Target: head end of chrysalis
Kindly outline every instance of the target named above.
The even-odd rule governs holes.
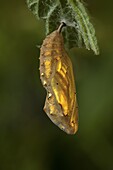
[[[60,34],[62,30],[62,28],[66,26],[66,23],[62,22],[58,28],[57,32],[58,31]]]

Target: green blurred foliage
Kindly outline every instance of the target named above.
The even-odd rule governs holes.
[[[113,28],[112,18],[113,14],[112,10],[113,2],[112,0],[106,1],[91,1],[89,0],[85,1],[88,5],[87,7],[91,13],[93,22],[95,26],[100,48],[100,55],[96,56],[90,51],[75,48],[70,51],[70,55],[73,62],[76,80],[78,102],[79,104],[79,131],[73,136],[67,135],[52,123],[43,111],[43,107],[46,93],[40,82],[38,66],[39,68],[39,49],[35,46],[41,44],[45,36],[44,33],[45,32],[44,23],[41,21],[38,22],[32,14],[27,8],[26,2],[22,0],[18,1],[10,0],[10,2],[2,1],[0,3],[0,170],[58,170],[63,169],[67,170],[72,169],[82,170],[80,169],[95,170],[113,170],[113,87]]]

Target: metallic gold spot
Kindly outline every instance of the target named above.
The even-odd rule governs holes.
[[[44,76],[44,73],[41,73],[41,76]]]
[[[55,106],[54,105],[50,105],[50,113],[51,115],[55,113]]]
[[[47,83],[44,79],[43,84],[45,87],[47,84]]]
[[[75,123],[73,121],[70,123],[73,128],[75,125]]]
[[[51,93],[48,93],[48,94],[49,99],[52,95]]]

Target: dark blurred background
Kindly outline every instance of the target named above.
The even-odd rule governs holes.
[[[92,51],[88,51],[84,49],[79,49],[75,48],[70,51],[70,55],[73,62],[76,79],[77,94],[79,106],[79,131],[73,136],[66,134],[52,123],[44,112],[43,109],[46,93],[40,82],[39,73],[39,49],[35,46],[41,44],[45,36],[44,32],[45,30],[44,23],[41,21],[37,21],[36,19],[28,9],[25,1],[21,0],[18,1],[12,0],[8,1],[1,1],[0,4],[0,170],[59,170],[63,169],[68,170],[72,169],[77,170],[85,169],[90,170],[113,170],[113,21],[113,0],[107,0],[84,1],[88,4],[87,7],[92,17],[92,20],[95,27],[100,49],[100,56],[95,56]]]

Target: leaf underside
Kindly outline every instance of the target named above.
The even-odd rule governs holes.
[[[67,26],[64,30],[63,32],[65,43],[68,48],[77,47],[83,47],[85,46],[88,50],[92,49],[97,56],[99,54],[99,50],[96,37],[95,34],[95,30],[91,22],[90,23],[90,19],[86,9],[83,3],[78,0],[33,0],[27,0],[28,7],[36,17],[38,19],[42,19],[45,21],[46,29],[46,35],[57,29],[61,22],[65,22]]]

